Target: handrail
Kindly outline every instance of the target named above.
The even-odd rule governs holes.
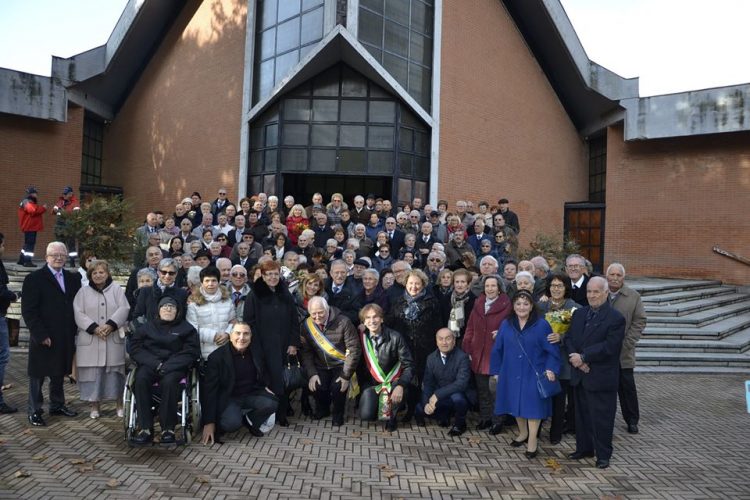
[[[750,266],[750,259],[744,257],[738,254],[733,253],[728,251],[721,248],[717,245],[715,245],[712,250],[716,253],[724,256],[746,265]]]

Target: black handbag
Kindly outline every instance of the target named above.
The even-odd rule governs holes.
[[[555,377],[555,381],[551,381],[547,378],[546,373],[540,374],[534,367],[521,342],[518,335],[515,336],[516,340],[523,353],[527,360],[527,361],[534,372],[536,377],[536,384],[539,395],[542,399],[547,399],[559,394],[562,390],[559,380]]]
[[[283,376],[284,390],[288,393],[301,388],[305,386],[307,382],[297,355],[287,355],[287,363],[283,371]]]

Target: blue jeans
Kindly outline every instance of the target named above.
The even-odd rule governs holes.
[[[9,345],[9,333],[6,317],[0,317],[0,404],[4,403],[2,392],[2,386],[4,383],[4,378],[5,368],[8,363],[10,358]]]

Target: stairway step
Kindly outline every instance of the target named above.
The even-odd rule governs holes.
[[[685,280],[654,278],[637,278],[627,277],[627,284],[637,291],[643,296],[649,296],[682,291],[701,289],[716,287],[722,285],[721,281],[709,280]]]
[[[722,319],[700,327],[693,325],[683,325],[679,324],[675,325],[655,326],[649,323],[644,331],[643,338],[658,339],[675,339],[698,340],[718,340],[734,334],[742,330],[750,327],[750,312]]]
[[[655,316],[647,312],[648,321],[648,325],[652,327],[663,327],[690,326],[699,327],[739,315],[743,315],[750,312],[750,301],[744,301],[710,309],[703,310],[680,316]]]
[[[750,295],[735,292],[726,294],[682,302],[675,304],[643,304],[648,317],[679,316],[683,316],[700,311],[713,309],[741,302],[745,302],[747,307],[750,309]]]
[[[739,332],[729,336],[721,340],[685,339],[664,339],[642,338],[637,345],[637,350],[646,352],[653,351],[684,352],[696,352],[715,353],[726,352],[743,353],[750,350],[750,327]]]
[[[653,295],[642,297],[644,305],[655,304],[662,304],[666,305],[679,303],[694,300],[729,294],[738,292],[735,287],[727,286],[716,287],[704,288]]]
[[[750,353],[708,353],[686,352],[656,351],[636,351],[636,360],[638,365],[643,366],[659,366],[682,367],[680,366],[695,367],[700,366],[725,367],[750,368]]]
[[[750,368],[736,367],[710,366],[696,366],[692,367],[688,366],[665,366],[648,365],[644,366],[636,366],[635,372],[640,373],[680,373],[703,374],[750,374]]]

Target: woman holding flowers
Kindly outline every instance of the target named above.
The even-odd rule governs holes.
[[[288,235],[292,245],[296,246],[300,234],[306,229],[310,227],[309,219],[306,216],[305,208],[299,204],[295,204],[292,208],[290,214],[286,220],[286,226],[288,231]]]
[[[561,364],[559,378],[562,389],[560,393],[553,397],[553,411],[550,429],[550,442],[557,445],[560,441],[564,431],[574,431],[575,425],[574,403],[572,388],[569,384],[571,375],[571,368],[567,360],[569,356],[562,343],[562,338],[569,328],[574,309],[582,307],[570,298],[572,287],[569,277],[562,273],[555,273],[550,276],[547,283],[546,295],[551,298],[547,301],[538,303],[539,309],[545,314],[545,318],[552,328],[553,333],[549,334],[548,339],[551,343],[559,345]]]

